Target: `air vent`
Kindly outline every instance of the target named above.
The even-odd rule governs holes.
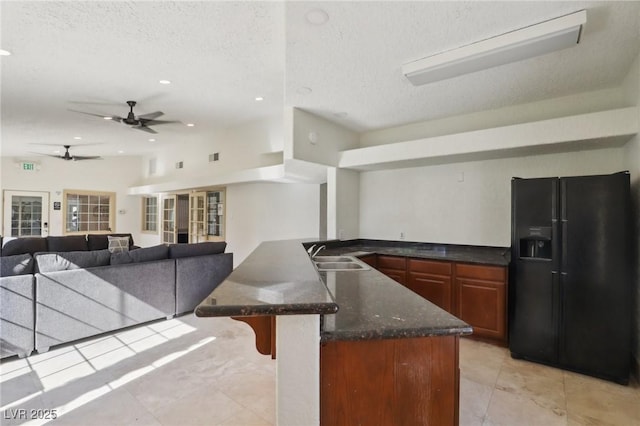
[[[179,161],[181,162],[176,162],[175,167],[177,169],[182,169],[183,167],[183,161]]]
[[[211,153],[213,154],[209,154],[209,162],[219,161],[219,153]]]

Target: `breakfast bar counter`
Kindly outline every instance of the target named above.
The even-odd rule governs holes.
[[[244,320],[255,328],[258,340],[266,329],[253,326],[265,318],[275,325],[275,341],[270,344],[277,363],[277,421],[279,425],[386,424],[457,424],[459,383],[458,358],[459,336],[473,332],[469,325],[367,265],[359,269],[322,271],[310,257],[301,240],[263,242],[195,310],[197,317],[230,316]]]

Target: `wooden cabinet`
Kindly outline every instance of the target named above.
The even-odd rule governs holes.
[[[426,299],[470,324],[474,328],[473,336],[484,339],[490,339],[503,345],[507,344],[507,267],[464,263],[415,258],[407,258],[400,256],[378,255],[376,262],[368,256],[367,263]]]
[[[323,343],[320,348],[320,426],[379,425],[405,425],[409,426],[438,425],[458,425],[459,401],[459,335],[396,339],[343,341],[331,341]]]
[[[363,256],[359,257],[359,259],[373,268],[377,269],[378,265],[377,264],[377,255],[375,254],[370,254]]]
[[[411,290],[445,310],[454,314],[454,299],[452,283],[452,262],[447,262],[410,258],[408,261],[408,277],[406,285]]]
[[[474,337],[489,338],[506,344],[507,338],[507,311],[506,290],[507,274],[506,267],[456,263],[455,268],[455,285],[457,289],[458,307],[457,316],[472,326],[474,330]]]
[[[406,269],[407,271],[406,265],[407,261],[406,257],[398,256],[378,255],[377,262],[377,269],[392,279],[404,285],[406,284]]]

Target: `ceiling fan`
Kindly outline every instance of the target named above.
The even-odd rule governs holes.
[[[64,155],[60,155],[44,154],[42,155],[47,155],[52,157],[61,159],[67,161],[71,161],[71,160],[75,161],[84,160],[93,160],[102,159],[102,157],[98,156],[78,156],[74,155],[72,156],[69,151],[71,145],[62,145],[65,149],[65,151]]]
[[[160,111],[152,112],[152,113],[135,116],[133,109],[137,103],[136,101],[126,101],[127,105],[129,105],[130,110],[125,118],[115,115],[103,115],[86,112],[83,111],[71,110],[70,111],[102,118],[106,120],[120,122],[128,125],[135,129],[144,131],[150,133],[156,134],[158,132],[148,126],[161,124],[178,123],[180,121],[160,120],[155,119],[165,114]]]

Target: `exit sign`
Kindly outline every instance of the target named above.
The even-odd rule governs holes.
[[[31,162],[22,162],[22,170],[29,171],[36,171],[36,164]]]

